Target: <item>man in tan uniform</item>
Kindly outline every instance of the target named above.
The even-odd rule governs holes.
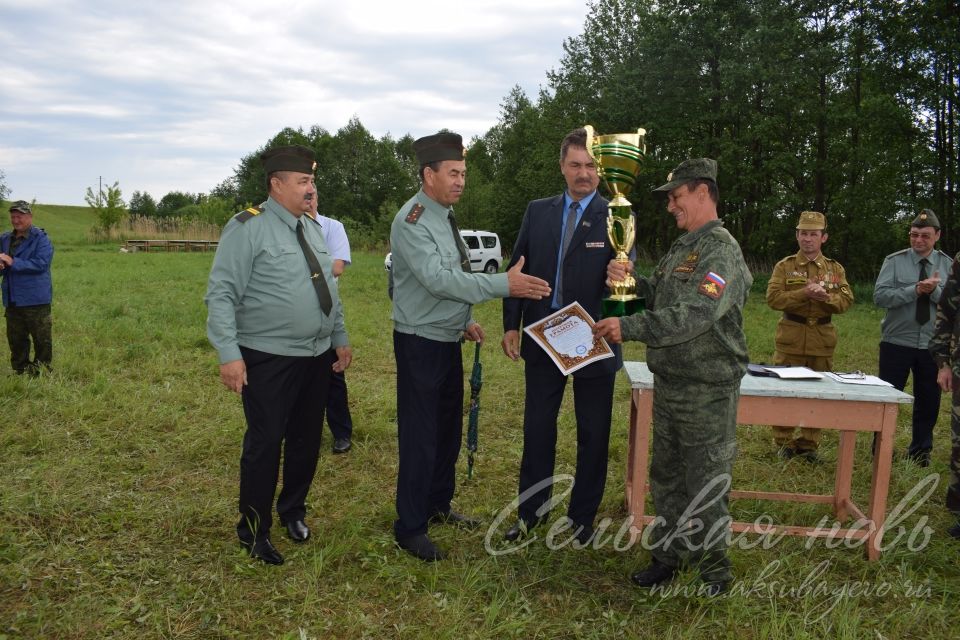
[[[783,311],[783,315],[778,322],[775,341],[774,364],[805,366],[817,371],[833,370],[833,355],[838,336],[832,322],[832,315],[845,312],[853,302],[853,293],[846,279],[843,267],[837,262],[822,255],[821,248],[828,238],[825,216],[819,212],[803,211],[797,226],[796,236],[800,250],[797,254],[785,258],[777,263],[770,278],[766,294],[767,304],[774,310]],[[794,428],[774,426],[774,439],[781,457],[787,459],[798,455],[810,462],[819,462],[817,451],[821,433],[819,429],[801,428],[799,437],[793,438]]]

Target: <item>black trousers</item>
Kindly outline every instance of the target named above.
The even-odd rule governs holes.
[[[334,439],[350,439],[352,435],[353,425],[348,403],[348,392],[344,372],[331,372],[326,408],[326,420]]]
[[[937,382],[937,365],[927,350],[901,346],[881,341],[879,351],[879,377],[902,391],[906,384],[909,375],[913,373],[913,387],[914,397],[912,421],[912,438],[907,454],[913,456],[922,453],[930,453],[933,445],[933,430],[938,417],[941,400],[941,390]]]
[[[395,331],[393,335],[397,372],[397,402],[399,457],[396,503],[398,517],[394,524],[394,534],[399,539],[426,533],[428,520],[432,515],[449,511],[455,488],[455,467],[461,445],[463,418],[464,385],[461,347],[459,342],[442,342]]]
[[[592,526],[604,492],[607,470],[615,372],[595,377],[573,377],[573,386],[577,441],[577,455],[575,477],[567,514],[578,525]],[[562,401],[567,379],[551,362],[548,366],[525,366],[526,393],[524,415],[524,444],[519,477],[519,495],[523,495],[534,486],[553,476],[556,456],[557,420]],[[547,515],[536,513],[551,498],[552,486],[548,484],[523,501],[519,507],[519,517],[529,524]],[[562,483],[558,488],[565,489],[567,485]]]
[[[305,500],[316,470],[322,433],[322,426],[332,364],[334,360],[332,349],[317,357],[299,357],[275,355],[241,347],[241,353],[246,366],[248,383],[243,389],[242,398],[247,424],[240,464],[240,483],[238,535],[244,543],[268,538],[272,521],[272,506],[278,480],[282,450],[283,456],[283,485],[275,506],[282,522],[303,519],[306,513]]]

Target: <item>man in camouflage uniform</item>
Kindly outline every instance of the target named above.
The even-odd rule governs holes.
[[[697,567],[711,597],[726,590],[732,578],[726,551],[730,518],[727,504],[733,460],[736,452],[735,430],[741,380],[749,361],[741,314],[753,281],[739,246],[717,217],[716,161],[704,158],[683,161],[668,177],[668,182],[654,191],[668,193],[667,209],[686,233],[675,241],[650,278],[635,274],[639,294],[646,298],[647,311],[630,317],[604,319],[596,324],[595,334],[615,343],[635,339],[647,344],[648,365],[654,375],[653,456],[650,471],[651,492],[658,517],[651,526],[652,563],[630,577],[637,586],[650,587],[673,580],[683,562]],[[621,280],[627,269],[614,261],[607,266],[609,279]],[[691,522],[685,511],[692,508],[698,510]]]
[[[839,263],[822,255],[821,248],[828,238],[825,216],[821,212],[803,211],[795,231],[800,251],[796,254],[785,258],[776,264],[767,286],[766,301],[770,308],[784,312],[777,325],[775,341],[774,365],[804,366],[817,371],[833,370],[833,355],[837,340],[836,330],[832,323],[832,315],[845,312],[853,302],[853,293],[846,280],[844,269]],[[773,426],[774,438],[780,456],[786,460],[797,455],[809,462],[819,462],[817,451],[821,434],[820,429],[800,428],[800,435],[794,440],[794,427]]]
[[[950,465],[951,475],[946,497],[946,508],[958,519],[946,532],[954,538],[960,540],[960,377],[960,325],[957,312],[960,307],[960,253],[954,261],[937,309],[934,332],[929,342],[929,350],[938,368],[937,383],[943,391],[952,392],[951,434],[952,444]]]

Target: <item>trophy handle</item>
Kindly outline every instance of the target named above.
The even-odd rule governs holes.
[[[594,141],[595,135],[595,131],[592,125],[587,124],[583,127],[586,132],[586,149],[591,158],[597,163],[597,159],[594,153],[593,148]],[[599,170],[599,162],[597,165]]]

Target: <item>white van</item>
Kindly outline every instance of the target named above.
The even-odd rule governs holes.
[[[467,246],[472,271],[477,272],[482,271],[489,274],[498,273],[503,261],[502,250],[498,235],[492,232],[471,230],[461,230],[461,236]],[[392,265],[392,253],[388,253],[384,262],[385,269],[389,271]]]
[[[471,270],[475,272],[482,271],[489,274],[493,274],[498,272],[503,261],[501,245],[498,235],[492,232],[472,230],[461,230],[461,235],[468,249],[471,266]]]

